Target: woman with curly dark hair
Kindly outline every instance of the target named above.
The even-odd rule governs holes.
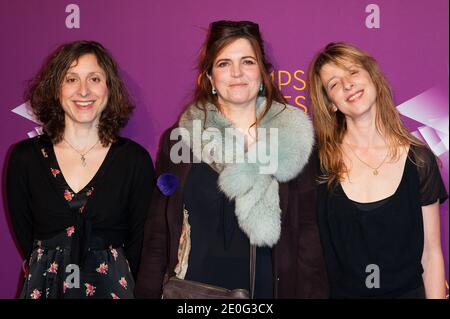
[[[119,135],[120,128],[124,127],[133,109],[129,96],[118,72],[117,64],[106,49],[99,43],[91,41],[77,41],[62,45],[52,54],[32,81],[26,95],[34,113],[43,126],[43,135],[17,143],[12,150],[7,171],[7,198],[13,229],[23,256],[30,259],[24,262],[25,282],[20,297],[36,299],[49,298],[133,298],[134,278],[138,268],[143,236],[143,227],[154,183],[153,164],[148,152],[140,145]]]

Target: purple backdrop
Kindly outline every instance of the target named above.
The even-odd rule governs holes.
[[[27,82],[38,69],[44,58],[61,43],[81,39],[97,40],[109,49],[118,61],[137,108],[123,135],[133,138],[147,148],[154,159],[160,134],[176,120],[177,116],[191,96],[195,78],[195,68],[198,51],[205,37],[205,30],[211,21],[222,19],[252,20],[260,24],[269,55],[275,67],[274,77],[291,103],[305,110],[309,108],[306,98],[306,71],[313,54],[330,41],[349,41],[366,50],[376,57],[393,87],[395,100],[409,129],[431,146],[443,163],[442,172],[448,191],[448,78],[449,74],[448,49],[448,0],[371,0],[300,0],[258,1],[231,0],[225,1],[199,0],[194,1],[182,0],[77,0],[73,2],[57,0],[0,0],[1,86],[0,164],[4,167],[5,157],[11,144],[32,135],[38,125],[23,117],[23,92]],[[12,298],[16,295],[22,262],[12,237],[2,196],[0,210],[0,250],[1,254],[0,277],[0,298]],[[448,200],[441,208],[442,237],[448,279]]]

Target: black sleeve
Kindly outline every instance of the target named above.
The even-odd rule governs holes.
[[[26,259],[30,256],[32,250],[33,238],[32,216],[30,206],[30,198],[31,198],[28,186],[28,181],[27,170],[25,164],[26,160],[30,160],[27,156],[23,149],[23,145],[17,144],[12,150],[8,163],[6,174],[6,191],[8,208],[11,220],[13,231],[18,242],[23,258]]]
[[[419,176],[419,185],[421,197],[421,205],[426,206],[434,203],[439,200],[439,203],[443,203],[448,197],[439,169],[437,160],[435,156],[432,151],[427,148],[421,148],[417,150],[416,159]]]
[[[128,235],[125,244],[125,249],[128,260],[130,264],[130,268],[134,278],[137,278],[138,269],[140,260],[143,238],[144,225],[149,208],[151,198],[155,183],[155,180],[153,164],[150,156],[146,150],[143,150],[138,156],[134,171],[133,185],[131,191],[129,207]]]
[[[153,193],[150,210],[145,225],[141,262],[139,269],[139,274],[136,282],[135,295],[138,298],[145,298],[160,299],[162,294],[162,289],[163,279],[167,269],[169,249],[168,244],[168,228],[166,215],[167,209],[168,197],[162,194],[157,187]],[[163,173],[169,172],[169,144],[170,128],[163,133],[160,141],[159,150],[156,165],[156,177]]]

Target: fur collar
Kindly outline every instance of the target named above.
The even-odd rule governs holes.
[[[281,228],[281,213],[278,190],[279,182],[286,182],[296,177],[302,170],[309,158],[314,142],[313,128],[310,120],[306,114],[301,110],[292,106],[273,102],[271,108],[261,121],[257,127],[266,129],[265,134],[258,134],[258,141],[251,146],[244,155],[243,161],[237,161],[235,155],[232,162],[224,161],[227,152],[233,144],[227,144],[227,136],[225,132],[227,128],[233,128],[232,123],[221,114],[214,105],[210,104],[206,106],[207,113],[206,120],[204,111],[193,105],[189,106],[187,110],[180,116],[179,127],[189,130],[189,140],[184,139],[194,153],[194,161],[200,162],[199,157],[219,173],[219,187],[230,200],[235,200],[235,212],[240,226],[250,239],[251,244],[272,247],[279,240]],[[209,148],[212,152],[202,153],[194,152],[193,139],[195,127],[194,120],[199,120],[202,133],[221,132],[223,139],[210,138],[202,139],[202,149]],[[258,154],[258,149],[271,150],[273,146],[277,151],[276,168],[268,170],[267,163],[261,160]],[[265,98],[261,97],[257,101],[257,115],[261,113],[266,103]],[[222,155],[222,161],[218,161],[218,155]],[[248,160],[255,157],[256,161]]]

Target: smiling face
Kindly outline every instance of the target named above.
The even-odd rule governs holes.
[[[329,99],[332,103],[332,111],[340,110],[346,117],[356,118],[364,114],[370,114],[375,115],[376,95],[376,88],[369,73],[363,68],[355,63],[345,62],[342,67],[332,63],[328,63],[323,66],[320,71],[320,79]]]
[[[218,55],[214,61],[211,73],[209,77],[212,85],[217,91],[218,100],[220,105],[226,107],[229,105],[238,106],[247,105],[253,103],[256,105],[256,100],[261,82],[262,82],[261,72],[256,57],[256,55],[249,41],[244,38],[239,38],[234,41],[224,48]]]
[[[65,113],[65,118],[66,124],[68,121],[79,124],[97,125],[101,114],[105,107],[108,101],[108,88],[106,82],[106,75],[104,70],[100,67],[94,54],[81,55],[78,60],[73,62],[69,68],[63,80],[60,92],[60,102]]]

